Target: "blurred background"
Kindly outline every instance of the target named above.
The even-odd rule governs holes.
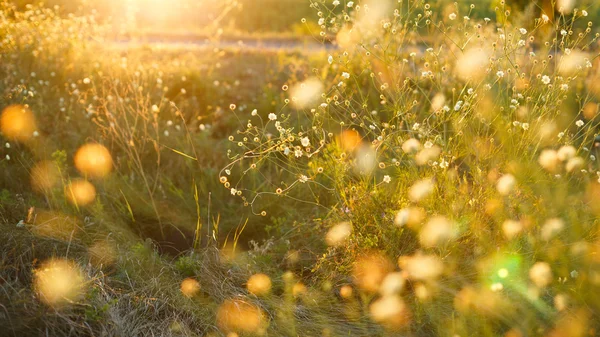
[[[311,2],[322,3],[333,9],[332,0],[174,0],[60,0],[47,0],[44,4],[49,7],[60,6],[62,13],[88,14],[93,10],[96,14],[96,20],[103,22],[110,21],[119,32],[135,33],[149,32],[192,33],[203,33],[217,28],[229,32],[238,32],[262,34],[267,33],[282,33],[312,35],[320,30],[316,24],[317,12],[311,8]],[[518,14],[524,11],[537,12],[544,11],[548,16],[553,16],[553,0],[506,0],[506,6]],[[475,5],[476,9],[470,16],[476,18],[495,17],[495,9],[500,6],[501,0],[473,0],[471,1],[459,1],[458,5],[467,13],[471,4]],[[588,10],[590,22],[600,19],[600,6],[596,0],[577,1],[577,7]],[[455,0],[433,0],[427,2],[437,8],[454,7]],[[13,1],[23,7],[33,2],[24,0]],[[336,10],[339,11],[346,6],[337,6]],[[301,22],[301,18],[307,18],[306,24]],[[345,5],[349,0],[342,0],[341,3]]]

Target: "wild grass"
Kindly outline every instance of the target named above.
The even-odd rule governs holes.
[[[158,49],[153,47],[111,48],[112,25],[91,15],[64,15],[60,9],[0,2],[0,127],[2,131],[0,213],[2,244],[0,248],[0,322],[6,335],[212,336],[262,335],[285,336],[435,336],[594,336],[598,327],[597,199],[600,192],[598,161],[598,34],[591,16],[598,7],[586,2],[551,4],[552,12],[534,4],[517,13],[512,3],[499,2],[496,8],[416,1],[314,1],[308,4],[316,41],[335,36],[335,48],[313,53],[258,51],[213,46],[204,50]]]

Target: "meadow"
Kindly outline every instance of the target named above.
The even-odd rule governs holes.
[[[600,136],[598,130],[600,92],[598,6],[594,1],[481,1],[472,3],[421,0],[193,1],[128,0],[119,3],[51,0],[43,4],[0,0],[0,336],[573,336],[597,336],[600,328],[600,237]],[[269,40],[270,48],[243,46],[248,39]],[[188,41],[186,36],[202,36],[202,43]],[[190,43],[169,43],[171,38]]]

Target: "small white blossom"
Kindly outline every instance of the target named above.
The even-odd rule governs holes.
[[[302,146],[306,147],[310,146],[310,141],[308,137],[305,137],[301,139],[301,142]]]
[[[389,175],[385,175],[383,178],[383,182],[386,183],[390,183],[391,181],[391,177]]]
[[[451,20],[455,20],[457,16],[455,13],[451,13],[450,15],[449,13],[449,19]]]
[[[277,115],[273,113],[270,113],[268,116],[269,120],[274,121],[277,119]]]
[[[548,23],[549,21],[549,17],[545,14],[542,15],[542,20],[544,23]]]
[[[575,123],[577,126],[578,127],[582,127],[584,125],[584,121],[583,120],[579,120]]]
[[[550,77],[546,75],[544,75],[541,80],[543,84],[548,85],[551,81]]]
[[[346,72],[343,72],[342,75],[343,78],[348,79],[350,78],[350,74]]]

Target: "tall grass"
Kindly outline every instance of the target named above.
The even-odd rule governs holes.
[[[313,1],[305,7],[314,14],[304,16],[318,41],[335,36],[335,48],[307,55],[301,54],[212,49],[206,51],[142,49],[123,49],[110,39],[111,24],[99,23],[95,16],[61,15],[60,10],[31,5],[21,9],[6,1],[0,4],[0,99],[2,132],[0,213],[4,239],[0,250],[3,324],[12,335],[183,335],[368,336],[381,335],[574,336],[593,335],[598,328],[597,199],[600,188],[598,164],[597,32],[589,17],[597,8],[568,2],[554,3],[555,13],[542,12],[533,5],[518,14],[501,1],[488,18],[489,7],[404,1]]]

